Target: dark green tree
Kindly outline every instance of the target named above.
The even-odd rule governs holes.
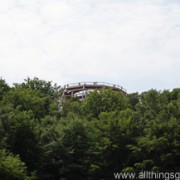
[[[6,80],[0,79],[0,99],[1,101],[5,93],[7,93],[10,89],[9,85],[4,81]]]

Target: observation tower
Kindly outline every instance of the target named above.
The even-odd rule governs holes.
[[[102,82],[80,82],[78,83],[74,83],[65,85],[64,88],[63,94],[63,98],[67,99],[69,98],[76,97],[80,100],[83,100],[88,93],[95,90],[99,90],[103,88],[110,88],[114,91],[115,91],[126,94],[128,92],[122,86],[108,83]]]

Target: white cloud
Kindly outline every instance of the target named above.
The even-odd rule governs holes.
[[[179,86],[178,82],[180,64],[179,59],[180,25],[179,21],[180,17],[180,3],[175,1],[163,0],[150,1],[134,0],[125,1],[107,0],[101,0],[97,1],[93,0],[85,1],[87,0],[34,0],[4,1],[0,0],[0,76],[4,77],[9,83],[21,81],[28,76],[37,76],[46,80],[52,80],[61,84],[77,81],[88,80],[96,81],[97,80],[106,81],[119,84],[131,91],[136,91],[148,90],[149,88],[166,89],[174,88]]]

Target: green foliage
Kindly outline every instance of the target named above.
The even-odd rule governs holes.
[[[62,94],[62,90],[61,90],[60,86],[59,86],[56,84],[52,85],[52,82],[49,81],[47,82],[43,80],[41,80],[36,77],[32,79],[31,80],[28,76],[28,78],[24,80],[26,81],[20,84],[15,84],[15,87],[18,88],[18,87],[23,88],[31,89],[37,91],[42,94],[50,96],[53,99],[57,98],[58,96]]]
[[[0,100],[2,100],[3,96],[8,92],[10,88],[6,82],[4,81],[6,80],[0,79]]]
[[[127,164],[129,159],[128,157],[130,152],[127,146],[129,143],[133,143],[132,134],[134,128],[132,126],[132,114],[131,110],[127,109],[127,110],[111,112],[102,112],[99,117],[99,120],[95,120],[91,122],[92,126],[95,130],[94,131],[94,147],[93,151],[94,155],[93,160],[94,158],[93,166],[91,166],[92,170],[92,176],[102,178],[107,177],[112,178],[113,172],[119,171],[119,169],[121,169]]]
[[[62,89],[58,86],[37,78],[32,79],[28,78],[25,82],[9,87],[4,80],[0,79],[0,179],[35,179],[36,177],[41,180],[64,179],[114,179],[113,172],[138,172],[147,170],[150,171],[179,171],[180,167],[179,163],[180,159],[180,89],[157,91],[153,89],[142,93],[122,94],[124,93],[115,92],[111,89],[104,89],[91,92],[82,102],[75,98],[61,101]]]
[[[84,112],[87,114],[92,114],[93,117],[98,118],[101,112],[109,112],[117,110],[122,110],[128,107],[128,101],[127,97],[123,94],[118,92],[114,92],[113,90],[109,89],[103,89],[99,91],[95,91],[91,92],[83,102]]]
[[[80,116],[83,114],[82,104],[83,103],[76,100],[78,99],[75,99],[71,98],[73,99],[63,100],[63,107],[62,116],[64,117],[68,116],[69,113],[73,113]]]
[[[13,88],[3,97],[2,104],[4,106],[8,105],[9,106],[16,110],[21,111],[32,111],[35,117],[35,118],[39,118],[43,117],[49,113],[49,97],[42,97],[40,96],[42,95],[37,92],[32,90],[32,89],[17,88]]]
[[[17,180],[34,180],[37,178],[34,175],[30,176],[27,175],[27,172],[25,164],[22,162],[18,156],[15,156],[11,154],[7,154],[5,151],[5,150],[0,149],[0,179],[7,180],[12,180],[10,179]]]
[[[6,148],[15,154],[18,154],[23,161],[25,162],[28,167],[28,169],[33,170],[38,167],[38,163],[40,156],[40,148],[38,144],[38,139],[37,134],[35,129],[36,123],[32,117],[32,112],[23,111],[21,112],[10,112],[10,113],[0,117],[1,123],[1,128],[0,133],[5,136],[2,140],[3,142],[2,146]]]

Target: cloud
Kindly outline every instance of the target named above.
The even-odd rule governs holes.
[[[140,91],[147,90],[151,88],[164,89],[171,89],[179,86],[178,81],[180,64],[179,59],[180,25],[179,21],[180,17],[180,4],[178,1],[160,0],[154,1],[130,0],[126,1],[122,0],[118,1],[101,0],[97,1],[93,0],[88,1],[82,0],[72,0],[68,1],[62,0],[33,0],[29,1],[25,0],[0,1],[0,68],[1,76],[5,78],[9,83],[21,81],[28,76],[37,76],[46,80],[52,80],[61,84],[86,80],[93,81],[105,81],[119,84],[125,87],[129,91]]]

